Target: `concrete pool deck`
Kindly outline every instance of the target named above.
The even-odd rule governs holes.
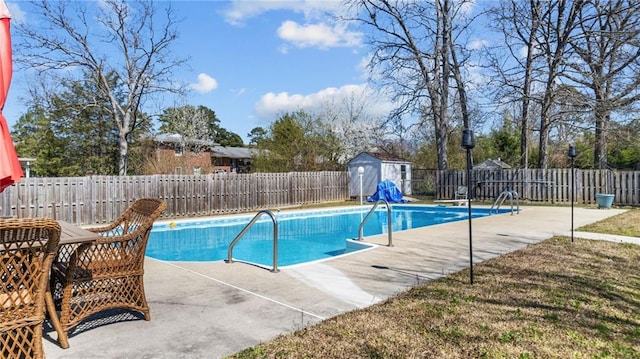
[[[140,316],[124,311],[97,319],[69,334],[70,349],[58,347],[56,332],[45,322],[44,347],[47,358],[219,358],[345,312],[371,305],[415,286],[469,266],[468,220],[417,229],[393,233],[393,247],[387,247],[387,234],[365,237],[365,242],[379,244],[376,248],[321,262],[282,268],[278,273],[238,262],[231,264],[220,262],[198,263],[163,262],[147,258],[145,265],[145,283],[152,319],[147,322]],[[474,264],[550,238],[555,235],[570,235],[571,212],[569,207],[544,207],[532,206],[515,215],[503,214],[476,219],[472,221]],[[624,212],[617,209],[574,208],[574,228]],[[618,241],[624,238],[609,237],[604,239]]]

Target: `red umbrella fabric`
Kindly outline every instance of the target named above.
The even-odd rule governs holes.
[[[10,29],[10,14],[4,0],[0,0],[0,192],[21,179],[23,174],[5,117],[2,113],[7,96],[12,76],[12,59]]]

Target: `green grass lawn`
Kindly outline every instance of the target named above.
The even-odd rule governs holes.
[[[232,358],[616,358],[640,358],[640,246],[578,239],[571,243],[567,237],[555,237],[548,240],[474,266],[475,285],[468,285],[469,272],[465,270],[414,288],[376,305],[343,314],[235,354]],[[640,236],[640,209],[631,211],[577,230]]]
[[[577,229],[579,231],[602,233],[620,235],[636,237],[640,237],[640,210],[637,209],[633,209],[608,219],[591,224]]]

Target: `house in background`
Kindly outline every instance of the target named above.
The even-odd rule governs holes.
[[[211,147],[211,156],[214,166],[214,171],[217,172],[244,173],[249,172],[250,168],[252,154],[253,156],[257,150],[243,147],[228,147],[216,145]]]
[[[153,138],[155,145],[154,158],[149,162],[148,174],[183,174],[240,173],[249,172],[252,154],[258,150],[241,147],[226,147],[212,141],[199,140],[186,138],[179,134],[160,134]]]
[[[211,155],[210,148],[217,145],[215,142],[195,139],[190,139],[178,134],[159,134],[153,139],[156,146],[154,156],[147,169],[147,173],[152,174],[182,174],[186,175],[212,173],[214,172],[214,167]]]
[[[376,193],[378,183],[384,180],[389,180],[393,182],[403,195],[411,195],[411,163],[403,159],[385,154],[376,152],[361,152],[347,163],[350,178],[349,183],[349,192],[351,197],[360,197],[360,176],[357,169],[361,166],[364,170],[362,174],[362,193],[365,198]]]

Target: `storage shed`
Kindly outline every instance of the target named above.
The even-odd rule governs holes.
[[[403,195],[411,195],[411,163],[403,159],[385,154],[374,152],[361,152],[349,161],[347,165],[350,176],[349,185],[349,192],[351,197],[360,197],[360,177],[358,171],[359,166],[363,168],[362,179],[362,192],[364,198],[372,195],[376,192],[378,183],[384,180],[389,180],[393,182]]]

